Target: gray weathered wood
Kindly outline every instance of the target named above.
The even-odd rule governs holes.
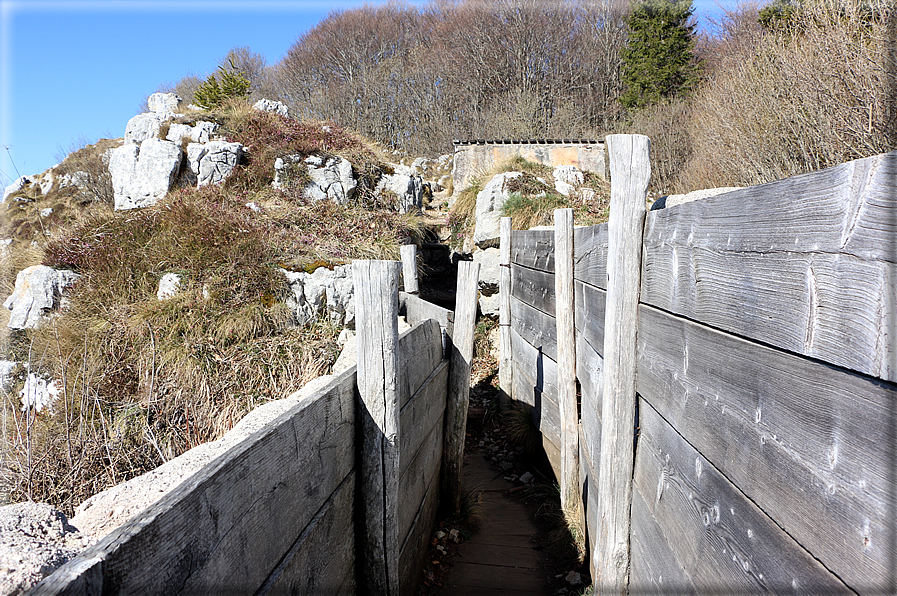
[[[579,420],[576,385],[576,353],[574,324],[573,241],[573,209],[558,209],[554,211],[555,231],[555,314],[558,343],[557,356],[558,378],[558,398],[561,432],[561,472],[560,485],[562,509],[568,517],[578,519],[581,509],[578,491],[579,486],[578,449],[578,428]]]
[[[442,438],[444,420],[441,416],[437,421],[438,425],[434,424],[426,433],[422,446],[404,468],[400,478],[400,489],[402,497],[402,506],[399,510],[399,546],[404,543],[410,531],[414,520],[430,485],[438,480],[443,453]]]
[[[574,320],[576,330],[589,345],[599,354],[603,353],[604,345],[604,336],[606,291],[575,280],[575,303]]]
[[[599,526],[595,556],[598,576],[595,583],[601,593],[626,594],[629,563],[629,520],[633,458],[633,438],[635,414],[636,333],[638,297],[640,283],[642,239],[647,189],[650,178],[649,139],[642,135],[611,135],[606,138],[611,170],[611,197],[608,227],[609,247],[607,260],[608,288],[605,314],[604,363],[599,481]]]
[[[639,491],[633,491],[632,508],[630,594],[674,594],[683,596],[703,593],[696,589],[687,573],[675,555],[677,543],[677,536],[666,535],[648,510],[647,506]]]
[[[422,577],[422,572],[428,552],[430,537],[436,521],[437,507],[439,502],[438,479],[438,474],[434,474],[415,516],[408,534],[401,548],[400,557],[401,570],[400,583],[400,596],[417,594]]]
[[[557,402],[558,398],[558,370],[555,361],[527,342],[513,329],[511,335],[511,350],[515,364],[520,368],[527,377],[528,381],[542,393],[548,393],[553,400]]]
[[[511,295],[525,303],[553,317],[555,312],[555,299],[554,274],[540,271],[512,264],[511,269]]]
[[[588,453],[589,458],[595,465],[595,480],[597,481],[598,464],[600,460],[601,400],[603,365],[603,360],[579,334],[577,340],[577,376],[580,382],[581,396],[581,432],[587,440],[580,444],[580,451]]]
[[[400,246],[400,253],[402,265],[402,274],[404,289],[407,294],[416,295],[419,293],[417,269],[417,246],[413,244]]]
[[[399,442],[402,459],[402,468],[406,467],[408,459],[413,457],[421,447],[434,424],[441,418],[445,410],[447,394],[449,366],[448,361],[444,361],[435,370],[430,377],[412,398],[402,408],[400,414],[400,433]]]
[[[556,327],[553,316],[545,313],[526,304],[512,296],[510,301],[511,321],[511,327],[523,338],[532,345],[554,360],[557,354]]]
[[[597,517],[598,508],[597,503],[597,483],[598,463],[591,461],[588,454],[582,447],[586,442],[586,435],[581,431],[585,429],[583,423],[580,427],[580,468],[581,472],[580,477],[582,489],[582,496],[585,512],[586,550],[590,553],[594,551],[595,545],[595,535],[598,524]],[[595,577],[594,561],[589,557],[590,576]]]
[[[399,292],[399,314],[405,317],[408,324],[413,326],[427,319],[433,319],[437,321],[442,332],[443,346],[443,354],[445,358],[449,357],[451,350],[451,338],[453,331],[454,312],[431,303],[416,296],[403,292]]]
[[[608,239],[608,223],[574,229],[574,278],[579,281],[603,289],[607,290],[607,261]]]
[[[414,325],[413,329],[404,331],[398,342],[398,359],[401,364],[399,375],[399,408],[404,407],[412,396],[420,389],[443,360],[442,340],[440,327],[435,320],[427,319]]]
[[[512,371],[510,356],[511,306],[510,308],[511,292],[510,256],[512,251],[511,228],[511,217],[503,217],[500,221],[500,270],[499,285],[500,307],[499,313],[500,355],[499,380],[500,394],[500,411],[508,410],[512,393],[513,382],[511,377]]]
[[[853,592],[820,564],[723,476],[642,399],[639,412],[641,426],[634,485],[659,528],[660,533],[674,541],[673,554],[699,593],[734,594],[775,593],[828,594]],[[641,528],[633,528],[633,533],[640,534]]]
[[[743,336],[890,381],[897,381],[897,258],[897,151],[884,155],[857,160],[819,171],[649,213],[645,236],[645,277],[642,292],[643,302]]]
[[[445,418],[444,451],[442,486],[445,501],[454,513],[459,513],[461,504],[461,475],[469,398],[471,364],[472,364],[477,305],[479,264],[462,260],[458,265],[454,334],[452,340],[453,348],[449,378],[449,392]]]
[[[355,466],[354,405],[355,369],[340,374],[317,394],[309,397],[205,466],[158,502],[73,559],[34,589],[35,594],[95,594],[100,581],[103,593],[152,594],[230,592],[253,593],[258,590]],[[92,561],[101,561],[101,577]],[[341,537],[333,536],[329,542],[337,544]],[[349,510],[337,514],[352,516]]]
[[[528,372],[515,363],[515,383],[519,383],[515,391],[531,397],[532,412],[535,419],[534,421],[541,433],[557,446],[561,445],[561,432],[559,408],[556,399],[549,393],[543,390],[536,382],[528,376]],[[546,365],[555,368],[554,363],[546,359]]]
[[[894,577],[892,563],[897,557],[893,516],[894,464],[897,459],[897,389],[891,385],[728,335],[641,304],[640,311],[638,390],[683,436],[805,548],[858,592],[886,592]]]
[[[511,231],[511,245],[510,262],[530,268],[552,273],[555,266],[554,245],[554,233],[550,230],[530,230],[526,231]]]
[[[398,445],[400,402],[398,316],[398,282],[400,266],[399,262],[355,260],[352,267],[355,291],[358,367],[358,389],[361,402],[361,472],[360,476],[361,514],[364,521],[364,538],[362,550],[361,575],[372,593],[397,595],[399,574],[398,549],[399,544],[398,513],[399,452]]]

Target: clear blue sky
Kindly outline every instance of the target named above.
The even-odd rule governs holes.
[[[61,0],[0,0],[0,190],[21,174],[38,174],[56,163],[54,155],[80,138],[90,141],[123,136],[126,123],[137,111],[144,98],[164,83],[175,83],[188,74],[204,76],[212,72],[231,47],[246,46],[266,57],[269,64],[278,62],[297,38],[333,11],[365,4],[357,0]],[[735,6],[736,0],[694,0],[698,19],[720,11],[720,6]],[[414,0],[411,4],[425,4],[424,0]]]

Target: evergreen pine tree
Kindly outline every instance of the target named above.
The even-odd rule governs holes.
[[[230,70],[219,65],[220,84],[215,74],[210,75],[208,79],[198,87],[194,94],[193,103],[204,109],[216,108],[229,98],[247,96],[250,92],[250,82],[235,66],[232,58],[229,58]]]
[[[694,11],[691,0],[643,0],[634,7],[626,21],[628,41],[622,53],[623,64],[622,80],[626,89],[619,102],[627,109],[637,108],[656,103],[662,99],[678,96],[687,92],[696,82],[698,68],[693,54],[695,25],[688,22]]]

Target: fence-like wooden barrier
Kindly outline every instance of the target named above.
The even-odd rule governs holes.
[[[648,145],[645,137],[616,135],[608,138],[612,187],[610,223],[572,230],[572,249],[563,250],[569,230],[558,223],[554,231],[505,231],[501,244],[509,268],[504,333],[510,349],[502,359],[502,387],[515,400],[531,405],[549,456],[563,486],[573,486],[585,511],[595,583],[602,593],[895,593],[897,589],[897,272],[897,152],[661,210],[644,212]],[[564,383],[569,381],[559,364],[572,349],[580,392],[578,432],[564,425]],[[573,268],[573,299],[555,289],[564,268]],[[556,313],[572,312],[575,330],[571,338]],[[579,454],[579,468],[562,463],[565,451]]]
[[[457,396],[449,382],[452,372],[469,375],[474,317],[453,313],[408,294],[397,294],[399,262],[355,261],[354,266],[359,364],[333,378],[329,383],[213,461],[151,507],[57,570],[34,589],[33,594],[277,594],[351,594],[357,591],[392,595],[415,594],[442,490],[450,501],[460,488],[439,481],[444,452],[457,451],[456,442],[465,438],[447,423],[447,404],[466,415],[466,390]],[[474,283],[458,290],[476,304],[476,268],[472,267]],[[399,338],[396,321],[400,310],[413,327]]]

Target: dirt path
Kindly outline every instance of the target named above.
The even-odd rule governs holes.
[[[502,472],[492,470],[481,452],[467,452],[465,456],[463,479],[465,487],[478,490],[482,495],[483,510],[481,526],[470,539],[459,545],[443,589],[437,593],[443,596],[471,596],[501,594],[550,594],[540,553],[536,549],[535,538],[537,531],[524,504],[517,499],[521,493],[507,494],[515,485],[505,480]]]

